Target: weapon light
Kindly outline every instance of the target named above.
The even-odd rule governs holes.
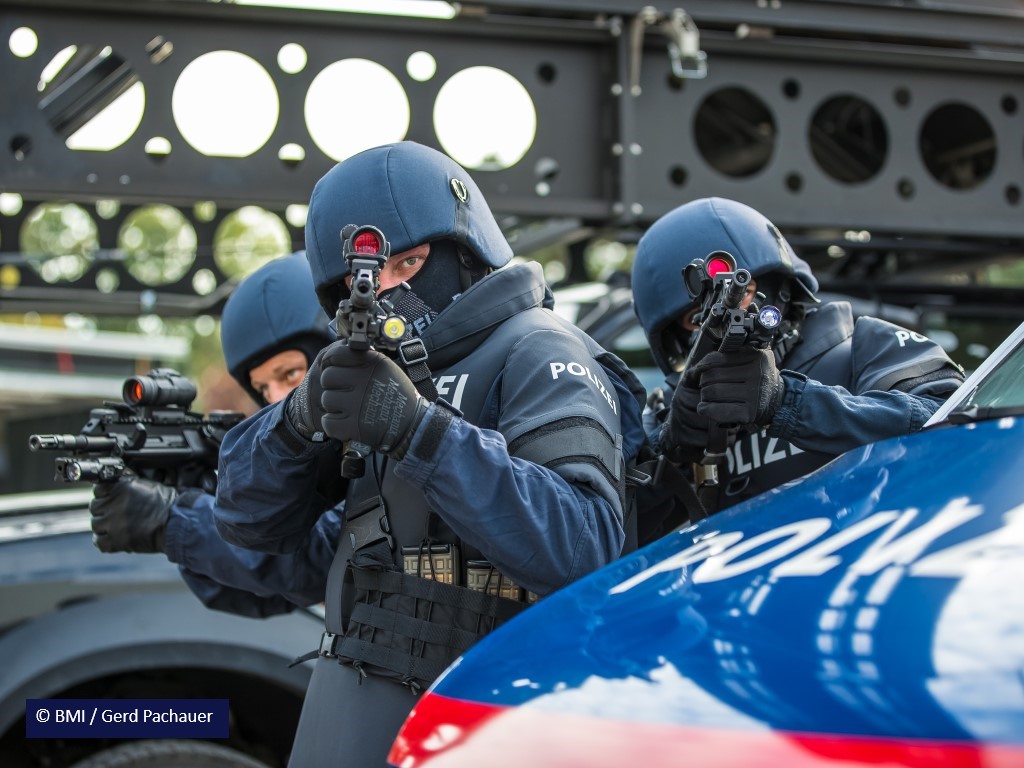
[[[760,310],[758,314],[758,320],[762,327],[769,330],[773,330],[780,325],[782,318],[781,311],[776,307],[772,305],[768,305]]]
[[[406,330],[406,325],[404,321],[400,316],[392,315],[387,318],[382,327],[382,333],[387,338],[396,341],[400,340],[404,337]]]

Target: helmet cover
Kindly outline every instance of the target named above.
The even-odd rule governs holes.
[[[263,400],[251,387],[249,372],[278,353],[290,349],[300,350],[307,356],[307,365],[313,361],[311,355],[335,339],[328,329],[328,319],[314,300],[313,282],[308,262],[301,251],[270,262],[243,279],[231,294],[223,310],[221,322],[221,340],[228,372],[259,404]]]
[[[318,181],[311,196],[305,232],[307,253],[317,294],[326,313],[333,315],[340,297],[344,295],[343,279],[350,271],[344,257],[340,232],[347,224],[372,225],[380,229],[391,244],[391,254],[397,254],[433,240],[451,239],[487,267],[500,268],[512,260],[512,251],[479,188],[463,168],[441,152],[414,142],[404,141],[366,150],[338,163]]]
[[[659,367],[668,374],[672,369],[663,339],[665,329],[697,305],[683,284],[682,271],[693,259],[706,259],[713,251],[726,251],[735,257],[738,268],[748,269],[754,279],[768,274],[791,278],[793,286],[801,288],[807,301],[816,302],[814,296],[819,286],[808,264],[798,256],[773,223],[755,209],[736,201],[720,198],[705,198],[689,202],[674,209],[654,222],[639,241],[632,268],[631,278],[635,311]]]

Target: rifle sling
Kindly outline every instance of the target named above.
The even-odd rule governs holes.
[[[427,364],[428,355],[425,344],[418,338],[412,338],[402,343],[398,349],[398,359],[399,363],[416,388],[419,394],[431,402],[437,401],[438,393],[432,379],[431,372]]]

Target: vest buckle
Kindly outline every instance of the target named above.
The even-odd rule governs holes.
[[[319,655],[328,658],[335,658],[336,654],[335,651],[337,644],[338,635],[325,631],[322,635],[320,644]]]
[[[424,343],[418,338],[412,338],[400,344],[398,348],[398,356],[405,367],[424,362],[428,359],[428,354]]]

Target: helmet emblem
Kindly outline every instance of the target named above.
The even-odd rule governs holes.
[[[452,178],[450,181],[450,188],[456,199],[463,203],[467,202],[469,194],[466,185],[460,180],[456,178]]]

